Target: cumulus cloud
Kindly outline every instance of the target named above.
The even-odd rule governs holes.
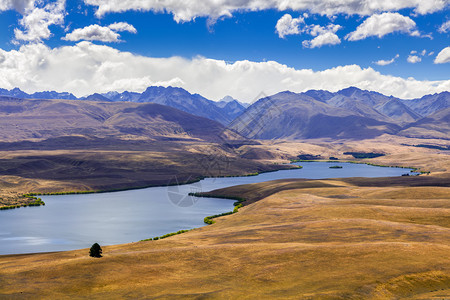
[[[398,53],[395,57],[389,60],[380,60],[373,63],[380,66],[384,66],[389,65],[395,62],[396,59],[399,58],[399,54]]]
[[[438,30],[439,32],[444,33],[450,32],[450,20],[447,21],[440,26]]]
[[[103,27],[95,24],[82,28],[75,29],[73,32],[67,34],[66,36],[62,38],[63,40],[72,41],[86,40],[91,41],[114,42],[119,42],[120,35],[112,30],[108,27]]]
[[[117,32],[121,32],[126,31],[132,33],[137,33],[137,32],[136,28],[132,25],[125,22],[117,22],[107,26],[112,30]]]
[[[97,92],[101,93],[116,90],[143,91],[148,85],[173,84],[217,101],[227,94],[244,101],[250,101],[262,91],[268,95],[285,90],[300,92],[310,89],[323,89],[334,91],[350,86],[354,86],[404,98],[420,97],[426,94],[450,90],[450,80],[436,81],[421,81],[410,78],[406,79],[382,74],[370,68],[362,68],[357,65],[341,66],[321,71],[315,71],[308,69],[295,69],[274,61],[261,62],[239,61],[233,63],[201,57],[187,59],[179,57],[157,58],[140,56],[127,52],[123,52],[109,46],[92,44],[91,42],[84,41],[72,46],[65,46],[52,49],[42,44],[24,44],[17,50],[4,51],[0,49],[0,87],[8,88],[18,87],[28,92],[47,90],[68,91],[80,96]]]
[[[119,31],[127,31],[133,33],[137,33],[137,30],[131,25],[127,23],[123,22],[115,23],[105,27],[95,24],[82,28],[75,29],[73,32],[69,33],[61,39],[69,41],[76,41],[85,40],[90,41],[113,42],[120,42],[120,34],[116,33]]]
[[[418,63],[422,61],[422,57],[425,57],[427,54],[427,50],[425,49],[419,52],[416,50],[412,50],[407,58],[407,62],[411,63],[413,64]],[[435,53],[430,51],[431,55]]]
[[[307,31],[310,35],[314,36],[315,38],[311,40],[306,40],[302,42],[303,47],[310,48],[314,48],[321,47],[325,45],[334,45],[342,43],[340,39],[336,34],[337,31],[342,28],[340,25],[331,24],[325,27],[318,25],[313,25],[308,28]]]
[[[422,61],[422,58],[416,55],[409,55],[407,59],[407,62],[414,64]]]
[[[42,2],[33,3],[29,3],[24,6],[23,17],[19,22],[19,23],[23,29],[14,28],[15,37],[15,41],[38,42],[47,39],[51,36],[51,32],[48,26],[55,25],[59,25],[63,24],[65,15],[65,0],[59,0],[42,5]],[[39,3],[39,7],[35,5]]]
[[[450,63],[450,47],[446,47],[441,51],[440,52],[435,59],[434,62],[436,64]]]
[[[15,10],[23,14],[26,10],[31,9],[34,7],[35,0],[0,0],[0,11],[13,10]]]
[[[233,13],[239,11],[258,11],[272,9],[280,11],[292,10],[293,11],[308,11],[314,14],[318,14],[330,16],[338,14],[355,15],[370,15],[377,13],[388,11],[396,11],[407,8],[413,9],[418,14],[426,14],[436,12],[444,9],[449,2],[445,0],[392,0],[388,1],[378,0],[344,0],[340,1],[332,0],[242,0],[238,1],[232,0],[194,0],[184,1],[162,0],[84,0],[86,4],[97,7],[96,15],[100,17],[108,13],[114,13],[132,10],[139,11],[143,11],[164,12],[173,14],[174,18],[177,22],[191,21],[197,17],[207,17],[213,19],[217,19],[223,16],[232,16]]]
[[[276,25],[276,33],[280,36],[278,37],[283,38],[287,35],[291,35],[300,34],[301,32],[300,28],[299,27],[301,23],[304,23],[304,19],[302,17],[294,18],[289,14],[285,14],[284,16],[279,19]]]
[[[391,33],[398,32],[405,33],[414,36],[420,36],[420,33],[416,29],[416,23],[411,19],[398,13],[381,13],[383,14],[373,15],[368,18],[360,25],[357,28],[354,32],[349,33],[346,37],[347,40],[354,41],[365,39],[368,37],[375,36],[381,38],[386,35]]]
[[[280,38],[285,38],[286,35],[293,35],[297,34],[306,33],[314,37],[314,38],[310,40],[306,40],[302,42],[303,47],[308,48],[316,48],[321,47],[325,45],[334,45],[342,43],[340,39],[336,34],[337,31],[342,28],[340,25],[331,24],[327,26],[313,25],[307,25],[305,24],[303,28],[300,28],[300,24],[305,23],[304,18],[300,17],[296,18],[292,18],[291,14],[286,14],[279,19],[276,25],[276,31]]]

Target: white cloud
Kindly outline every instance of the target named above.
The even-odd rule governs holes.
[[[410,51],[410,55],[408,56],[407,61],[410,63],[417,63],[422,61],[422,58],[420,57],[425,57],[427,54],[427,50],[425,49],[419,52],[416,50],[414,50]],[[434,54],[434,52],[431,52],[427,55],[429,56]]]
[[[35,6],[34,3],[29,3],[24,6],[23,17],[19,22],[23,29],[14,28],[15,37],[15,41],[38,42],[47,39],[51,36],[51,31],[49,30],[49,26],[54,25],[59,25],[63,24],[65,15],[65,0],[56,0],[58,1],[50,2],[43,6]],[[41,2],[36,3],[41,5]]]
[[[76,29],[72,32],[67,34],[66,36],[61,39],[71,41],[76,41],[85,40],[91,41],[114,42],[119,42],[120,35],[112,30],[108,27],[103,27],[96,24],[81,28]]]
[[[61,39],[69,41],[77,41],[84,40],[91,41],[114,42],[120,42],[120,34],[117,33],[117,31],[127,31],[133,33],[137,33],[137,30],[131,25],[127,23],[124,22],[114,23],[106,27],[95,24],[82,28],[75,29],[73,32],[69,33]]]
[[[395,57],[389,60],[380,60],[373,63],[380,66],[384,66],[394,63],[397,58],[399,58],[399,54],[398,53]]]
[[[67,91],[80,96],[97,92],[105,92],[117,90],[143,91],[147,86],[162,84],[174,84],[193,92],[201,94],[210,99],[220,100],[225,94],[244,101],[250,101],[262,91],[268,95],[285,90],[300,92],[310,89],[325,89],[333,91],[352,86],[375,91],[404,98],[420,97],[426,94],[450,90],[450,80],[434,81],[421,81],[410,78],[406,79],[382,74],[370,68],[362,68],[357,65],[347,65],[321,71],[315,71],[308,69],[295,69],[273,61],[262,62],[240,61],[233,63],[200,57],[188,59],[178,57],[158,58],[140,56],[127,52],[122,52],[106,45],[97,45],[84,41],[72,46],[66,46],[52,49],[42,44],[31,44],[23,45],[17,50],[4,51],[0,49],[0,87],[8,88],[18,87],[28,92],[48,90]]]
[[[31,9],[34,7],[35,0],[0,0],[0,11],[13,10],[15,10],[22,14],[25,13],[26,10]]]
[[[132,33],[137,33],[137,32],[136,28],[132,25],[125,22],[117,22],[107,26],[112,30],[117,32],[121,32],[126,31]]]
[[[287,35],[291,35],[300,34],[301,32],[300,28],[299,27],[301,23],[304,23],[304,19],[302,17],[294,18],[289,14],[285,14],[284,16],[279,19],[276,25],[276,33],[280,36],[278,37],[283,38]]]
[[[313,25],[308,28],[307,31],[310,35],[314,36],[315,38],[311,40],[306,40],[302,42],[302,45],[307,48],[312,48],[321,47],[325,45],[334,45],[342,43],[339,37],[335,33],[342,28],[340,25],[329,24],[326,28],[319,25]]]
[[[174,18],[177,22],[191,21],[197,17],[208,17],[212,19],[217,19],[223,16],[231,16],[234,12],[241,11],[256,11],[274,9],[281,11],[291,10],[294,11],[308,11],[314,14],[318,14],[332,16],[338,14],[355,15],[370,15],[377,13],[388,11],[396,11],[407,8],[414,9],[416,14],[426,14],[436,12],[444,9],[449,2],[445,0],[392,0],[388,1],[378,0],[343,0],[339,1],[333,0],[246,0],[193,0],[185,1],[163,0],[84,0],[86,4],[97,7],[96,15],[100,17],[108,13],[130,11],[128,10],[142,11],[165,12],[173,14]]]
[[[299,24],[305,23],[303,17],[293,18],[290,14],[286,14],[281,18],[279,19],[276,25],[276,31],[280,38],[285,38],[286,35],[291,35],[304,33],[304,32],[314,37],[312,40],[306,40],[302,42],[303,47],[308,48],[314,48],[321,47],[325,45],[334,45],[342,43],[340,39],[336,34],[337,31],[342,28],[340,25],[331,24],[325,27],[318,25],[311,25],[305,26],[301,29]]]
[[[440,26],[438,30],[439,32],[444,33],[450,32],[450,20],[448,20]]]
[[[346,40],[355,41],[364,39],[368,37],[375,36],[381,38],[386,35],[395,32],[399,32],[408,34],[414,36],[420,36],[420,33],[416,29],[416,24],[413,20],[398,13],[381,13],[383,14],[375,15],[371,16],[364,21],[361,25],[359,25],[355,31],[350,33],[346,36]]]
[[[420,62],[421,62],[422,59],[420,59],[422,58],[416,55],[409,55],[407,59],[407,62],[414,64]]]
[[[450,47],[446,47],[441,51],[440,52],[437,56],[434,61],[435,64],[450,63]]]

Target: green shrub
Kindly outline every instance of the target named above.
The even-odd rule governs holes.
[[[351,155],[355,158],[360,159],[370,158],[374,158],[382,156],[385,156],[385,154],[381,153],[376,153],[370,152],[372,153],[358,152],[345,152],[342,154],[347,155]]]
[[[93,257],[98,258],[102,257],[102,250],[101,246],[97,243],[94,243],[91,247],[89,253],[90,256]]]

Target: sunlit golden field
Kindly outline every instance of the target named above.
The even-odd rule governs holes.
[[[216,219],[215,224],[162,240],[104,247],[104,257],[100,259],[89,258],[87,249],[58,253],[0,256],[0,297],[49,298],[173,298],[208,299],[212,298],[253,299],[285,298],[303,299],[450,299],[450,178],[448,174],[448,155],[435,153],[420,158],[416,152],[396,158],[396,164],[414,165],[417,156],[417,166],[431,170],[431,175],[393,179],[288,180],[233,187],[219,192],[233,196],[239,195],[248,199],[247,204],[236,214]],[[377,160],[388,165],[395,159],[389,156]]]

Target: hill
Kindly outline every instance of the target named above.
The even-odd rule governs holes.
[[[206,141],[217,141],[221,134],[238,136],[227,131],[223,125],[207,118],[192,115],[171,107],[152,103],[129,103],[123,102],[113,103],[94,101],[48,100],[31,100],[0,97],[0,125],[2,129],[0,133],[0,142],[13,142],[27,140],[41,140],[69,136],[80,136],[92,138],[111,138],[128,140],[139,139],[160,139],[174,137],[185,139],[200,139]]]
[[[245,136],[253,138],[268,139],[277,139],[282,138],[297,139],[321,138],[325,137],[338,139],[351,138],[357,138],[362,139],[375,137],[385,133],[394,134],[401,128],[394,123],[380,121],[366,116],[368,114],[356,113],[350,110],[339,107],[335,107],[323,102],[317,100],[305,94],[298,94],[290,92],[283,92],[260,100],[248,108],[246,112],[233,122],[230,127]]]
[[[229,124],[230,122],[244,111],[245,107],[235,99],[231,101],[219,102],[212,101],[198,94],[192,94],[182,88],[172,87],[150,86],[142,93],[130,92],[126,91],[121,93],[114,91],[102,94],[96,93],[80,98],[76,98],[73,94],[67,93],[60,93],[52,91],[28,94],[17,88],[10,90],[0,89],[0,96],[8,97],[12,97],[24,99],[39,99],[43,100],[50,99],[77,100],[125,102],[147,103],[147,102],[170,106],[197,116],[205,117],[219,122],[225,125]]]
[[[423,116],[427,116],[432,114],[438,111],[448,108],[450,105],[450,92],[444,92],[437,94],[431,95],[427,95],[419,99],[409,100],[403,100],[403,103],[409,107],[414,111],[419,114]]]
[[[441,121],[440,113],[450,106],[450,92],[424,96],[419,99],[405,100],[371,91],[350,87],[334,93],[321,90],[312,90],[302,93],[283,92],[257,101],[248,107],[229,96],[217,102],[209,100],[199,94],[192,94],[181,88],[151,86],[142,93],[130,92],[110,92],[102,94],[95,94],[79,99],[101,102],[155,103],[175,108],[194,115],[214,120],[249,138],[272,139],[276,138],[301,139],[331,138],[344,139],[369,139],[385,134],[427,138],[447,138],[450,134],[446,123]],[[16,88],[9,91],[0,88],[0,95],[4,94],[24,98],[60,98],[74,99],[74,95],[67,93],[47,92],[28,94]]]
[[[245,141],[243,137],[229,130],[219,123],[210,119],[196,116],[168,106],[152,103],[146,103],[56,100],[34,100],[0,97],[0,190],[0,206],[16,203],[22,194],[30,192],[47,192],[126,189],[154,185],[165,185],[173,183],[174,177],[180,183],[195,180],[207,176],[241,175],[258,172],[286,168],[290,166],[278,166],[242,156],[235,148],[247,144],[259,144],[253,141]]]
[[[294,139],[312,139],[321,138],[344,139],[369,139],[386,134],[426,138],[448,138],[450,134],[449,126],[446,122],[446,110],[449,106],[450,93],[443,93],[417,100],[403,100],[373,92],[365,91],[352,87],[334,93],[323,91],[313,90],[302,93],[283,92],[259,100],[248,108],[245,112],[231,123],[230,128],[243,135],[251,138],[268,139],[277,139],[281,138]],[[421,115],[432,111],[431,115]],[[428,109],[419,109],[426,106]]]
[[[450,107],[443,109],[438,111],[416,122],[407,125],[399,134],[404,136],[420,138],[426,138],[431,136],[443,139],[450,139]]]
[[[116,298],[146,298],[150,295],[155,298],[168,299],[262,299],[266,298],[301,299],[446,299],[450,296],[449,221],[446,214],[450,208],[448,180],[429,176],[424,182],[418,178],[400,178],[391,186],[392,178],[327,180],[305,180],[299,179],[283,180],[233,187],[222,191],[231,196],[237,191],[239,196],[250,195],[253,203],[240,209],[238,213],[216,219],[215,224],[164,239],[103,247],[103,258],[96,259],[88,257],[89,249],[66,252],[0,256],[0,297],[13,298],[88,298],[93,299]]]

